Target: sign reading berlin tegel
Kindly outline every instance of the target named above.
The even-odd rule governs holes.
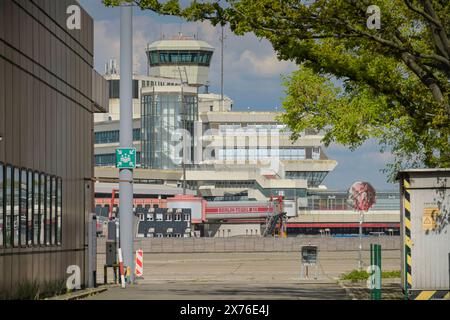
[[[134,148],[117,148],[116,151],[116,167],[120,169],[134,169],[136,166],[136,149]]]

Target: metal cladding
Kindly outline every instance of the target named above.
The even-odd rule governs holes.
[[[403,256],[402,263],[402,282],[405,293],[405,298],[421,300],[428,299],[450,299],[449,293],[450,279],[450,218],[450,169],[418,169],[400,172],[397,177],[400,182],[400,186],[402,198],[402,216],[401,222],[403,241],[402,252]]]
[[[87,284],[88,238],[87,234],[89,217],[92,212],[93,188],[92,178],[93,174],[92,160],[93,154],[93,114],[107,109],[107,82],[93,70],[94,51],[93,19],[80,7],[81,29],[71,29],[66,25],[68,6],[80,6],[77,0],[42,1],[24,1],[0,0],[0,137],[0,165],[5,164],[24,172],[26,167],[29,179],[34,173],[34,178],[25,183],[10,183],[12,194],[24,194],[34,189],[34,195],[56,195],[60,206],[56,212],[61,225],[61,232],[54,232],[52,219],[46,219],[48,226],[40,230],[31,222],[19,224],[28,232],[19,231],[21,235],[39,235],[38,230],[44,237],[35,237],[32,243],[19,246],[3,238],[0,242],[0,296],[15,297],[21,284],[39,283],[43,294],[46,285],[68,280],[67,270],[75,270],[82,286]],[[45,213],[35,200],[33,213],[35,217]],[[10,206],[9,211],[14,218],[19,216],[19,206]],[[47,207],[49,202],[54,202],[52,197],[47,197]],[[21,174],[20,180],[25,181]]]

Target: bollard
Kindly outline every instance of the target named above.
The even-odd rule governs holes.
[[[370,268],[370,272],[374,272],[376,274],[369,276],[374,277],[374,283],[372,283],[371,292],[371,300],[381,300],[382,295],[381,294],[381,278],[382,274],[381,263],[381,245],[377,244],[370,244],[370,262],[371,264]]]
[[[125,282],[124,268],[123,263],[122,252],[121,248],[118,248],[119,267],[119,268],[121,283],[122,288],[124,288],[126,287]]]
[[[139,250],[136,251],[136,262],[135,273],[136,277],[143,277],[143,251],[139,249]]]

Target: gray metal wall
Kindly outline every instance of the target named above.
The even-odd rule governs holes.
[[[206,238],[143,238],[135,239],[134,246],[135,249],[141,249],[146,253],[188,253],[241,252],[299,252],[301,246],[310,244],[317,245],[321,251],[357,251],[359,247],[359,238],[308,237],[269,238],[255,237]],[[386,236],[384,237],[373,237],[363,238],[363,250],[368,251],[371,243],[381,244],[383,250],[400,250],[400,237],[396,236]],[[97,254],[105,254],[105,239],[100,238],[97,242]]]
[[[0,292],[12,292],[17,289],[19,283],[34,279],[40,281],[52,281],[66,279],[66,267],[74,264],[80,266],[82,271],[82,283],[84,283],[86,230],[85,219],[92,206],[91,192],[85,193],[85,185],[89,187],[92,174],[92,137],[94,104],[92,100],[93,36],[93,21],[82,8],[81,30],[66,30],[67,6],[79,3],[73,0],[0,0],[0,135],[4,138],[0,143],[0,161],[6,163],[62,177],[62,246],[35,246],[16,248],[0,248]]]
[[[449,265],[450,243],[450,170],[445,171],[429,172],[407,172],[410,178],[411,228],[411,261],[412,290],[448,290],[449,286]],[[436,229],[426,231],[423,226],[424,210],[427,208],[439,208],[440,213],[436,222]]]

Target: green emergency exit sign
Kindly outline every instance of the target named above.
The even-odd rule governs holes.
[[[132,169],[136,168],[136,149],[134,148],[120,148],[116,149],[116,167],[120,169]]]

